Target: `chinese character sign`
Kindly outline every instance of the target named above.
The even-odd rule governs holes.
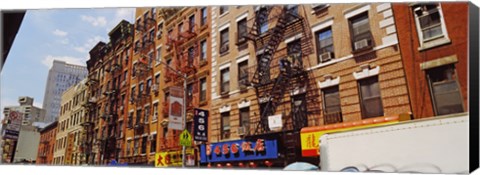
[[[209,114],[207,110],[198,109],[194,109],[194,140],[197,141],[208,141],[208,116]]]

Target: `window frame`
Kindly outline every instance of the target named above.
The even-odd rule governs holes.
[[[320,60],[320,55],[321,55],[328,52],[327,49],[328,47],[332,47],[331,56],[330,60],[334,59],[335,57],[335,48],[333,31],[331,26],[329,26],[315,32],[315,37],[317,56],[317,61],[319,64],[322,63],[329,62]],[[322,46],[321,43],[322,40],[320,40],[320,35],[329,31],[330,31],[331,34],[329,38],[323,40],[331,39],[332,41],[331,45],[326,46]]]
[[[450,113],[440,114],[439,110],[437,106],[436,95],[433,88],[435,83],[438,83],[435,85],[440,85],[449,83],[450,82],[454,82],[457,87],[457,91],[460,98],[459,100],[462,107],[463,112],[465,112],[465,105],[463,99],[463,95],[462,93],[460,84],[458,80],[458,73],[454,64],[447,64],[449,65],[444,65],[436,67],[431,68],[426,70],[425,73],[430,93],[430,96],[433,109],[435,116],[452,114],[456,113],[460,113],[462,112],[458,112]],[[453,69],[453,75],[450,75],[454,77],[454,78],[450,80],[442,80],[445,82],[432,82],[431,78],[430,73],[434,71],[434,69],[442,69],[442,67],[445,72],[448,68]]]
[[[230,87],[230,69],[231,68],[227,67],[221,70],[220,71],[220,93],[222,94],[229,93],[231,88]],[[224,74],[228,74],[227,76],[229,77],[227,81],[224,80]],[[225,87],[226,86],[228,87]]]
[[[350,37],[351,46],[353,54],[354,53],[359,52],[366,50],[372,49],[374,46],[374,40],[372,32],[371,20],[369,14],[369,10],[367,10],[349,18],[348,18]],[[353,25],[355,24],[354,21],[364,17],[366,17],[368,26],[368,31],[360,34],[355,35],[354,33],[354,29]],[[369,45],[362,48],[356,49],[355,47],[355,43],[362,40],[366,38]]]
[[[441,3],[436,2],[438,3],[417,3],[410,6],[413,7],[409,10],[412,10],[413,16],[415,23],[416,28],[420,46],[418,49],[421,51],[425,49],[427,49],[431,48],[445,44],[450,43],[451,41],[448,35],[448,33],[441,4]],[[442,34],[437,36],[426,39],[424,39],[423,34],[423,30],[420,24],[420,22],[419,18],[423,17],[427,16],[426,15],[420,16],[417,15],[416,11],[415,6],[421,5],[425,5],[423,4],[436,4],[437,6],[436,12],[440,13],[439,14],[441,30],[442,30]],[[430,15],[433,13],[431,13],[427,15]]]
[[[377,117],[384,116],[385,114],[382,96],[381,93],[380,83],[379,78],[378,76],[372,76],[368,77],[357,80],[357,82],[359,98],[360,103],[359,103],[361,110],[362,119],[365,119]],[[376,98],[378,98],[379,101],[381,106],[380,107],[378,113],[382,115],[367,116],[366,111],[365,100],[371,100]],[[370,83],[367,81],[373,81],[376,80],[376,83],[378,87],[378,96],[364,97],[365,96],[362,92],[362,83]],[[370,84],[369,88],[371,86]]]
[[[230,39],[229,37],[230,33],[229,35],[230,30],[229,32],[229,27],[228,27],[224,29],[219,32],[220,34],[220,43],[219,45],[220,49],[219,47],[220,54],[223,54],[228,53],[229,49]],[[226,49],[222,51],[222,47],[227,47]],[[227,36],[224,36],[225,35]]]
[[[228,139],[231,137],[231,124],[230,115],[230,111],[226,111],[221,113],[221,129],[220,133],[221,137],[220,136],[221,140]],[[228,123],[227,128],[226,128],[225,124]],[[226,122],[226,119],[228,119],[228,122]]]
[[[199,87],[200,91],[199,97],[200,97],[199,101],[202,102],[208,101],[207,100],[207,79],[208,78],[204,77],[200,79]],[[204,91],[202,87],[204,83],[205,85],[205,89]]]

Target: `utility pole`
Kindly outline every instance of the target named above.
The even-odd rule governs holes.
[[[185,130],[186,127],[186,115],[187,111],[186,105],[187,87],[187,78],[188,78],[187,74],[185,74],[171,67],[167,64],[162,61],[160,61],[160,63],[165,65],[167,68],[171,70],[178,75],[183,78],[183,89],[184,87],[183,95],[182,116],[182,125]],[[185,166],[185,160],[186,148],[183,144],[182,149],[182,168],[186,167]]]

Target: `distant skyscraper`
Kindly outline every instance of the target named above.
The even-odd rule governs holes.
[[[88,72],[87,68],[84,66],[69,64],[63,61],[54,60],[53,65],[49,72],[47,80],[45,92],[43,104],[43,108],[45,111],[45,122],[51,122],[55,121],[58,116],[60,109],[60,105],[61,97],[64,91],[73,85],[77,84],[87,76]]]

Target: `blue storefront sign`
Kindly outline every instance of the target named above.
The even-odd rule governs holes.
[[[265,159],[274,159],[278,157],[278,149],[277,140],[257,139],[255,140],[240,140],[223,142],[208,144],[203,144],[200,149],[201,163],[216,162],[239,161],[243,161]]]

